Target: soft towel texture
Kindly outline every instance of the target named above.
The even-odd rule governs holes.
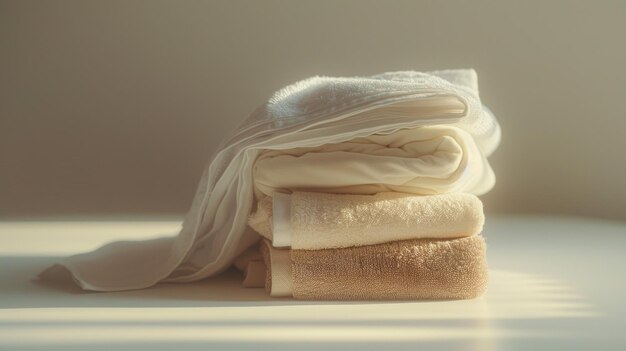
[[[258,210],[249,218],[249,225],[264,237],[271,240],[274,247],[287,247],[310,250],[359,246],[411,239],[428,238],[452,238],[470,236],[481,232],[484,222],[482,203],[476,196],[464,193],[424,196],[387,192],[374,195],[355,195],[302,192],[295,192],[290,195],[276,193],[274,197],[266,197],[258,202]]]
[[[452,70],[426,73],[412,72],[393,72],[367,77],[340,78],[332,77],[313,77],[281,89],[263,106],[258,109],[229,137],[224,140],[203,174],[194,199],[178,236],[140,242],[120,242],[109,244],[93,252],[70,257],[63,262],[83,289],[108,291],[144,288],[159,282],[190,282],[216,274],[227,268],[240,253],[258,241],[258,236],[247,224],[247,219],[253,207],[255,187],[253,165],[262,150],[284,150],[320,147],[379,134],[389,134],[422,126],[447,125],[469,135],[482,155],[489,156],[497,147],[500,136],[500,129],[493,115],[482,106],[478,93],[476,73],[472,70]],[[486,192],[493,184],[493,177],[488,177],[487,183],[475,188],[491,170],[486,161],[462,169],[457,179],[444,188],[435,187],[427,190],[435,193],[444,189]],[[347,184],[339,178],[337,188],[363,184]]]
[[[482,236],[475,235],[468,237],[448,240],[420,239],[349,248],[317,250],[274,249],[269,241],[264,240],[261,248],[267,269],[266,278],[266,289],[273,297],[292,296],[297,299],[336,300],[405,299],[466,299],[478,297],[485,291],[488,277],[485,242]]]

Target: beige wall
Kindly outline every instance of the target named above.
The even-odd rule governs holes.
[[[482,98],[498,116],[503,128],[503,143],[492,161],[498,177],[497,187],[484,198],[488,211],[575,214],[626,219],[626,2],[586,1],[452,1],[244,1],[203,2],[189,1],[1,1],[0,6],[0,214],[4,216],[42,216],[179,213],[186,211],[205,162],[221,138],[279,87],[311,75],[363,75],[392,70],[473,67],[479,72]]]

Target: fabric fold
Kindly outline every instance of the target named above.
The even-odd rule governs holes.
[[[420,128],[402,129],[392,133],[376,134],[338,143],[321,145],[317,147],[305,147],[282,150],[265,150],[260,153],[255,162],[253,173],[255,193],[259,197],[287,189],[314,192],[357,194],[373,194],[381,192],[397,192],[426,195],[463,191],[480,195],[489,190],[494,184],[494,175],[485,158],[469,133],[453,126],[429,126]]]
[[[486,288],[488,277],[485,242],[481,235],[453,239],[418,239],[358,247],[318,250],[276,249],[265,239],[260,248],[266,263],[266,289],[273,297],[293,297],[297,299],[312,300],[431,299],[468,299],[480,296]]]

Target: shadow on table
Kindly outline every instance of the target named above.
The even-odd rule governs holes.
[[[485,297],[473,300],[436,302],[360,301],[348,302],[304,301],[270,298],[263,289],[241,288],[241,274],[233,269],[215,277],[190,284],[160,284],[148,289],[117,292],[86,292],[76,286],[68,272],[56,271],[52,279],[40,280],[34,279],[40,272],[58,260],[54,257],[0,257],[0,266],[11,268],[0,271],[3,297],[0,301],[0,325],[7,328],[4,342],[8,345],[22,345],[28,339],[29,349],[110,349],[122,344],[137,350],[206,349],[263,349],[283,350],[355,347],[359,349],[415,349],[416,342],[430,350],[447,349],[467,349],[498,350],[505,339],[509,346],[517,343],[520,348],[551,345],[561,347],[566,339],[571,347],[590,346],[572,338],[563,339],[563,335],[576,335],[579,330],[592,328],[597,317],[588,301],[561,280],[530,273],[492,270],[490,287]],[[39,332],[38,337],[31,340],[28,336]],[[302,341],[312,342],[302,346]]]
[[[241,288],[242,274],[235,269],[230,269],[217,276],[192,283],[179,284],[173,283],[162,283],[146,289],[115,292],[102,292],[86,291],[77,286],[68,271],[59,265],[54,270],[48,271],[44,278],[38,278],[39,274],[58,260],[54,257],[18,257],[0,257],[0,264],[4,267],[11,267],[10,271],[5,271],[2,275],[3,294],[7,297],[0,300],[0,308],[41,307],[166,307],[257,306],[339,304],[357,304],[382,303],[378,301],[335,302],[331,301],[299,301],[289,298],[272,298],[263,288]]]
[[[29,256],[0,257],[0,345],[29,345],[27,349],[92,350],[108,350],[121,347],[140,350],[205,349],[270,349],[274,350],[339,349],[478,349],[482,350],[527,349],[623,349],[624,284],[623,275],[624,226],[581,222],[504,220],[491,222],[485,235],[489,236],[490,285],[485,296],[474,300],[435,302],[320,302],[270,298],[263,289],[248,289],[240,287],[241,275],[233,269],[213,278],[190,284],[160,284],[145,290],[103,293],[81,291],[66,273],[48,281],[32,280],[44,269],[59,260],[55,257]]]

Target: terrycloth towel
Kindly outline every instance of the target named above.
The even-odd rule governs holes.
[[[190,282],[216,274],[227,268],[240,253],[258,241],[258,236],[247,224],[247,219],[253,207],[255,187],[253,166],[261,150],[285,150],[316,147],[344,142],[377,134],[389,134],[422,126],[446,125],[457,129],[470,136],[473,143],[484,157],[461,168],[447,188],[465,192],[484,193],[493,185],[492,171],[484,158],[488,156],[497,148],[500,137],[500,129],[494,117],[481,103],[478,93],[476,73],[472,70],[452,70],[426,73],[412,72],[393,72],[367,77],[338,78],[334,77],[313,77],[281,89],[246,120],[236,132],[224,140],[203,174],[195,197],[178,236],[140,242],[116,242],[89,253],[73,256],[62,262],[84,289],[108,291],[144,288],[159,282]],[[440,187],[425,190],[436,194]],[[341,180],[341,187],[351,186]],[[399,166],[406,160],[398,160]]]
[[[488,277],[485,242],[481,234],[468,237],[444,240],[430,239],[420,239],[349,248],[317,250],[275,249],[268,240],[264,240],[261,249],[267,270],[266,275],[266,289],[273,297],[292,296],[297,299],[338,300],[406,299],[466,299],[478,297],[485,291]]]
[[[454,193],[441,195],[423,196],[389,192],[372,195],[355,195],[302,192],[295,192],[291,194],[275,193],[273,197],[266,197],[258,202],[258,209],[249,219],[249,225],[260,234],[271,241],[274,247],[287,247],[310,250],[368,245],[409,239],[430,238],[442,239],[469,236],[480,233],[484,223],[484,215],[481,201],[475,195],[463,193]]]

